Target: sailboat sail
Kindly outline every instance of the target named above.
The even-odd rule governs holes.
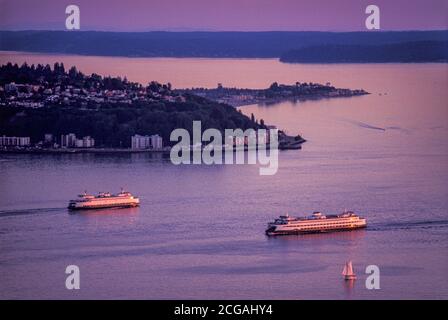
[[[348,270],[348,275],[354,275],[354,272],[351,260],[348,264],[348,268],[347,272]]]
[[[347,275],[347,264],[345,265],[344,266],[342,273],[343,276]]]
[[[346,264],[344,266],[342,273],[343,276],[350,276],[355,275],[351,260],[350,262],[346,262]]]

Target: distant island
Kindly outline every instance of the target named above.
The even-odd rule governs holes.
[[[262,104],[267,105],[289,100],[290,101],[296,101],[313,100],[325,98],[348,97],[364,95],[369,93],[362,89],[353,89],[337,88],[328,84],[325,85],[316,83],[303,83],[297,82],[292,85],[279,84],[275,81],[269,88],[263,89],[255,89],[229,88],[223,87],[220,83],[215,89],[202,88],[180,89],[174,91],[180,94],[192,94],[222,103],[228,104],[236,107],[241,106],[255,104]]]
[[[409,49],[414,50],[410,43],[437,42],[448,42],[448,30],[439,31],[395,31],[373,32],[160,32],[113,32],[79,31],[74,32],[58,31],[0,31],[0,50],[60,54],[70,54],[100,56],[144,57],[215,58],[280,58],[286,62],[298,61],[305,62],[366,62],[379,59],[372,52],[384,47],[380,53],[382,61],[409,62],[440,61],[439,56],[434,56],[418,49],[419,58],[410,59],[405,51]]]
[[[389,63],[393,62],[404,63],[442,62],[448,62],[448,41],[419,41],[417,42],[407,42],[390,44],[372,45],[325,45],[308,47],[289,51],[285,53],[280,57],[280,61],[291,63]]]

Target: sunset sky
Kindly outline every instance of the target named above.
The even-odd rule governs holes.
[[[427,30],[448,28],[448,1],[444,0],[342,0],[338,1],[324,0],[195,0],[124,0],[64,0],[60,1],[40,0],[0,0],[0,30],[46,29],[63,30],[65,25],[65,7],[70,4],[79,5],[81,13],[81,30],[134,31],[166,30],[171,31],[223,31],[227,30],[256,31],[283,30],[354,31],[365,30],[364,23],[366,15],[364,11],[368,4],[377,4],[381,11],[381,30]]]

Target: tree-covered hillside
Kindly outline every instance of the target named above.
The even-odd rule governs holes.
[[[390,63],[394,62],[401,63],[444,62],[448,62],[448,41],[415,41],[401,43],[378,45],[335,45],[315,46],[288,51],[280,57],[281,62],[300,63],[374,63]]]
[[[30,136],[33,142],[41,141],[46,133],[50,133],[58,137],[62,134],[73,133],[79,136],[89,135],[95,138],[96,146],[113,147],[130,147],[130,136],[137,134],[145,135],[160,134],[168,144],[171,131],[177,128],[184,128],[191,131],[193,120],[201,120],[203,129],[214,128],[221,130],[228,128],[259,128],[258,124],[229,105],[217,103],[194,95],[174,93],[169,84],[163,85],[153,81],[145,87],[120,78],[104,78],[95,74],[87,76],[73,68],[66,72],[63,64],[55,64],[52,70],[50,66],[20,66],[8,64],[0,68],[0,135],[15,136]],[[40,103],[39,107],[25,107],[34,103]]]

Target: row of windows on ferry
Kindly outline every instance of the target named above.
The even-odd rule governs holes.
[[[323,224],[313,224],[301,225],[301,227],[315,227],[336,226],[345,226],[353,224],[355,222],[342,222],[340,223],[335,223],[327,224],[329,223]]]

